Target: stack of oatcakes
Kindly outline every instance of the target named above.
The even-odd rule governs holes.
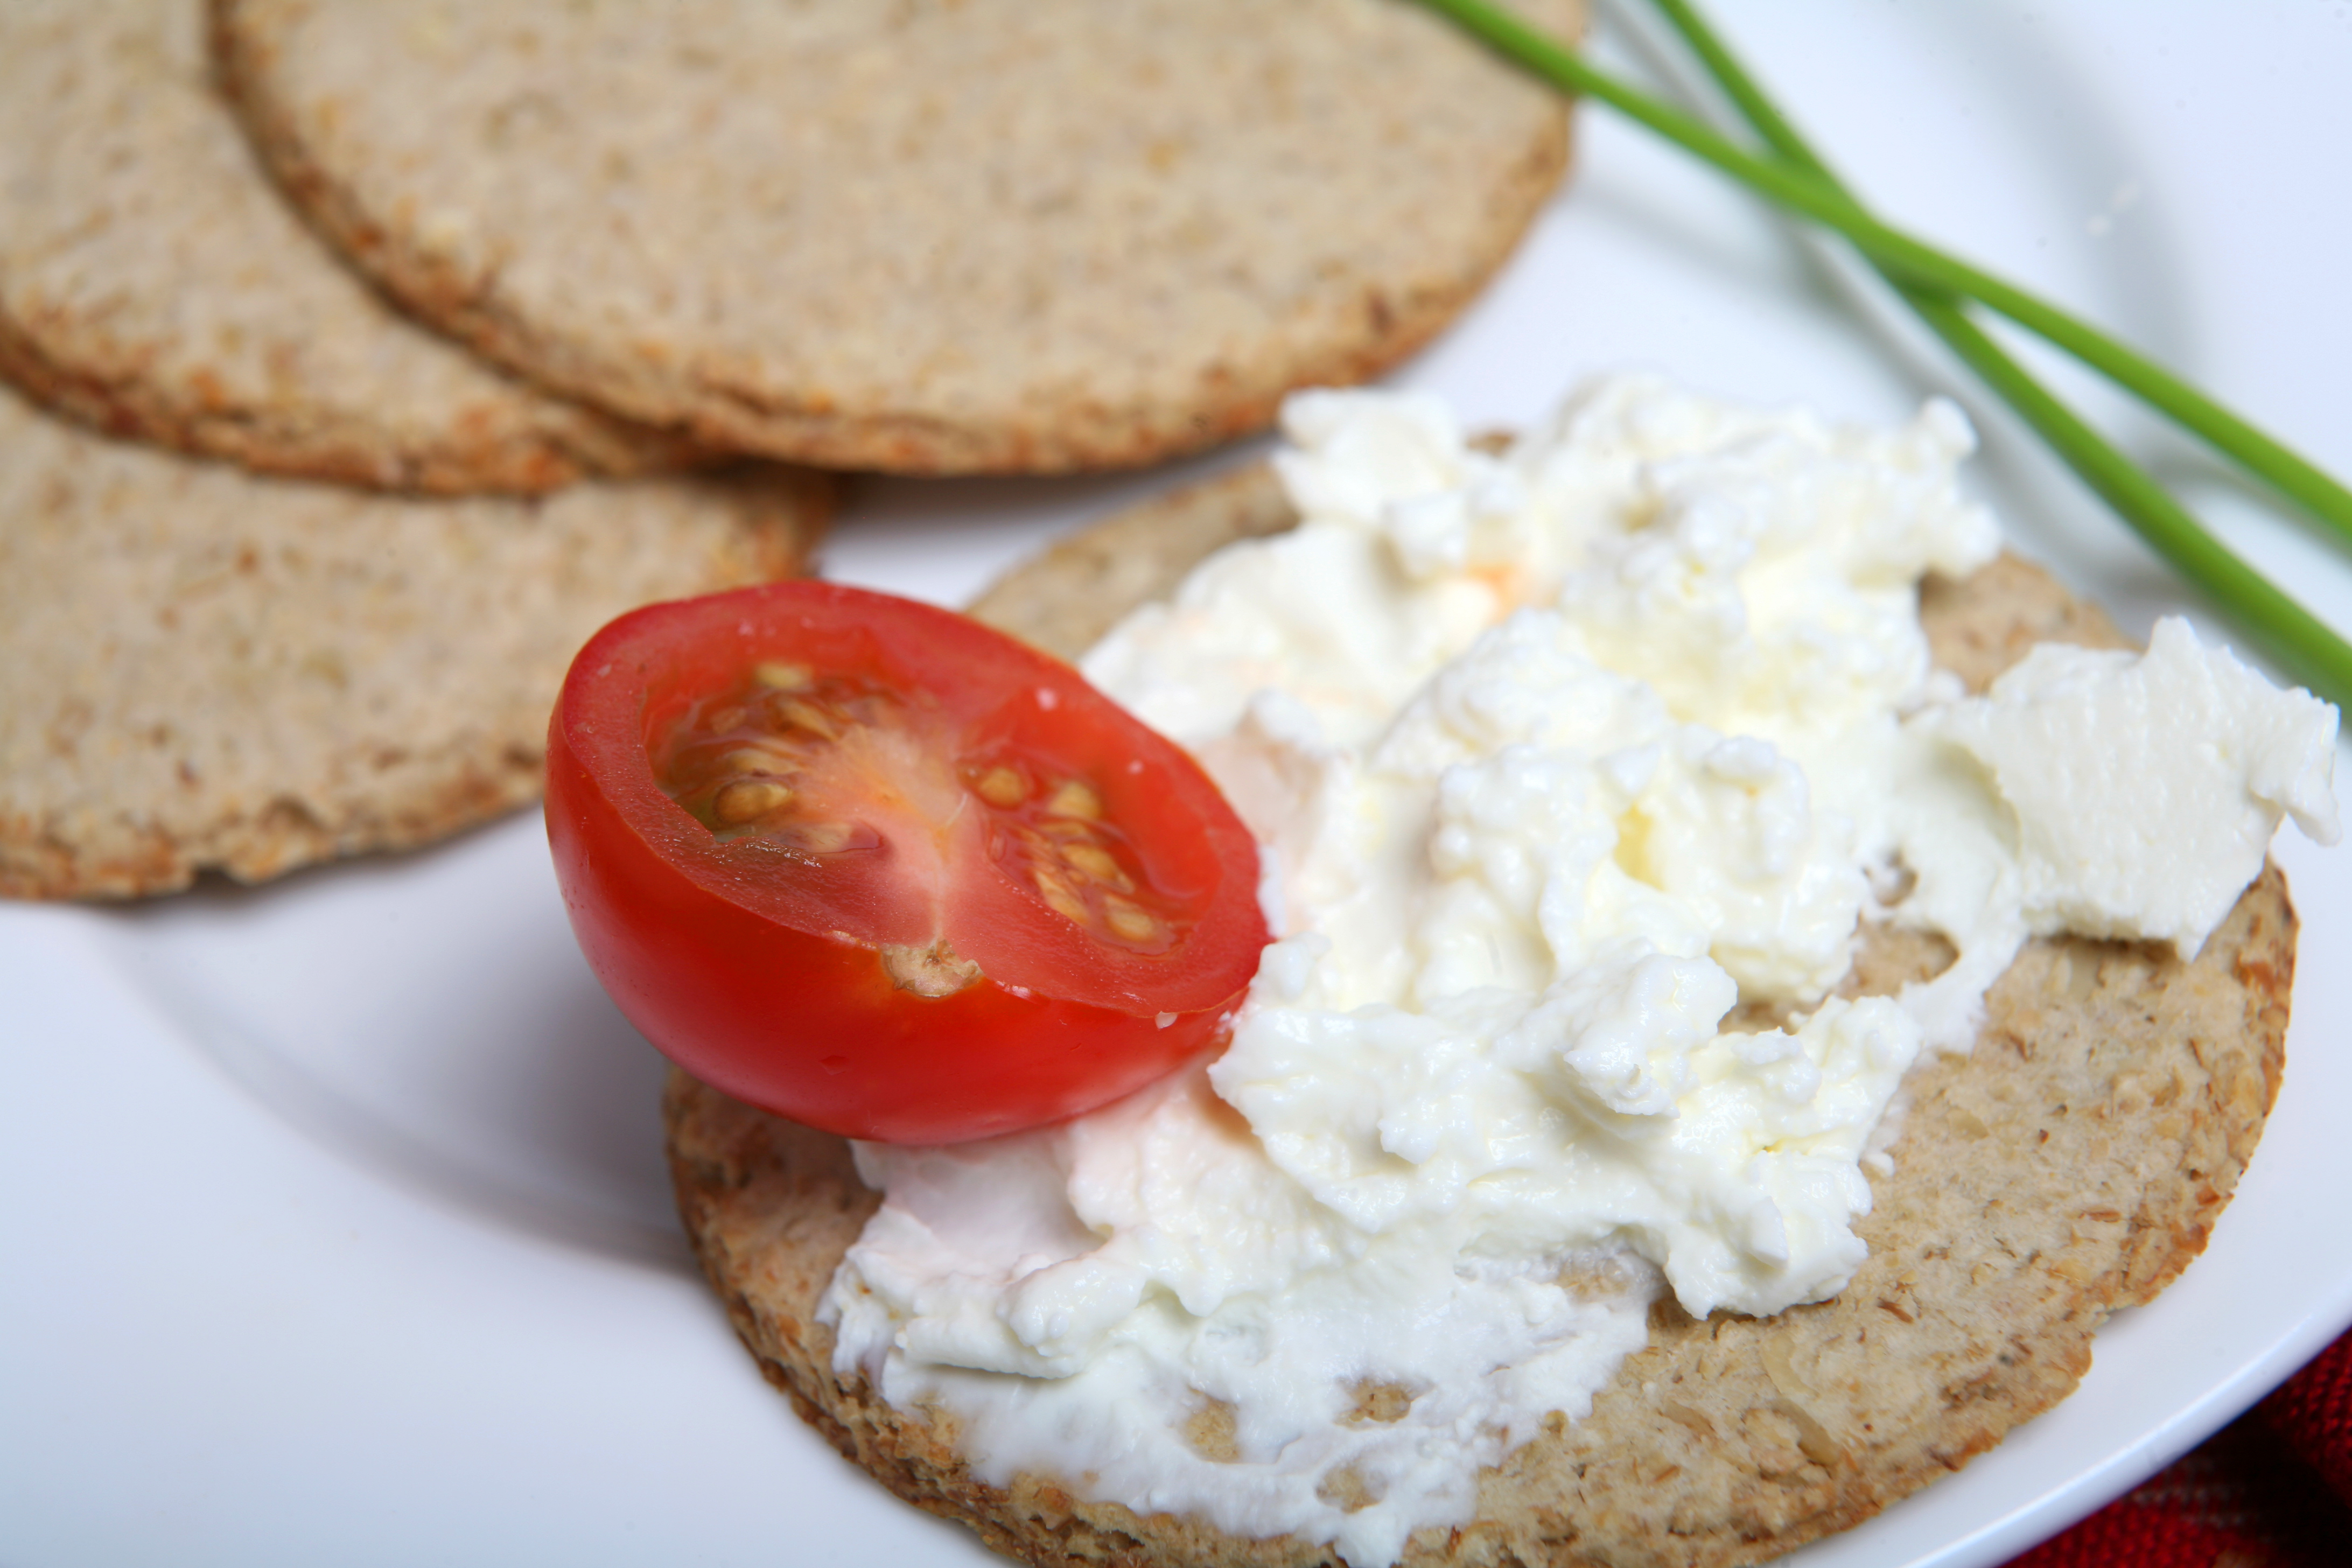
[[[1566,163],[1563,108],[1405,0],[866,4],[433,5],[330,6],[179,0],[21,0],[0,13],[0,894],[118,897],[178,889],[206,868],[256,880],[323,857],[425,843],[536,795],[546,712],[572,649],[626,606],[786,574],[805,563],[835,489],[818,468],[926,473],[1058,473],[1147,463],[1261,426],[1290,387],[1370,376],[1425,341],[1475,294],[1549,195]],[[1569,31],[1576,6],[1549,0],[1539,19]]]

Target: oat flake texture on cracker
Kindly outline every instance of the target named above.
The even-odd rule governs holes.
[[[1836,1298],[1766,1318],[1687,1316],[1668,1298],[1653,1310],[1650,1345],[1626,1361],[1583,1422],[1560,1422],[1479,1477],[1475,1519],[1455,1529],[1423,1528],[1406,1544],[1404,1568],[1744,1568],[1851,1525],[1960,1466],[2071,1392],[2090,1363],[2092,1332],[2117,1308],[2148,1301],[2200,1252],[2254,1148],[2281,1078],[2296,921],[2275,868],[2258,879],[2192,963],[2164,944],[2062,939],[2032,942],[1987,997],[1987,1020],[1971,1054],[1927,1058],[1909,1077],[1892,1172],[1873,1175],[1874,1211],[1857,1224],[1871,1254]],[[980,1481],[957,1450],[951,1415],[891,1408],[863,1380],[834,1372],[832,1331],[814,1314],[834,1269],[880,1199],[860,1184],[845,1142],[754,1110],[674,1070],[664,1110],[680,1209],[703,1266],[762,1370],[831,1442],[904,1498],[965,1523],[998,1552],[1039,1565],[1218,1563],[1223,1568],[1338,1568],[1331,1547],[1294,1538],[1239,1539],[1191,1518],[1087,1498],[1082,1478],[1021,1474],[1003,1489]],[[976,616],[1051,648],[1075,653],[1135,602],[1168,594],[1199,553],[1294,520],[1263,466],[1121,513],[1018,567],[973,605]],[[2005,556],[1962,582],[1929,579],[1921,610],[1937,663],[1977,690],[2040,639],[2121,646],[2112,623],[2032,566]],[[1843,990],[1883,994],[1951,961],[1942,940],[1874,924]]]
[[[699,455],[688,443],[539,392],[402,317],[310,231],[276,192],[210,80],[199,0],[12,0],[0,9],[0,369],[44,402],[102,428],[268,470],[410,491],[543,491],[581,478],[676,468]]]
[[[711,443],[826,466],[916,472],[1049,472],[1143,463],[1265,426],[1288,388],[1362,380],[1425,342],[1486,281],[1554,186],[1567,159],[1564,105],[1410,0],[837,0],[313,5],[296,0],[215,0],[215,41],[226,88],[281,182],[325,232],[417,313],[546,384],[647,422],[683,424]],[[1581,0],[1528,0],[1531,19],[1562,36],[1581,26]]]
[[[547,717],[571,655],[604,621],[636,604],[782,576],[798,569],[825,515],[829,489],[818,476],[782,467],[573,486],[549,498],[410,499],[249,473],[96,435],[34,409],[0,386],[0,896],[124,896],[175,889],[207,868],[255,881],[327,857],[423,844],[521,804],[539,795]]]

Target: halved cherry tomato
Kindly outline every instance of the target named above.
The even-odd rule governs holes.
[[[1198,766],[1056,660],[967,618],[910,602],[820,582],[793,582],[639,609],[605,626],[574,659],[550,727],[547,821],[562,893],[583,952],[623,1012],[665,1053],[715,1088],[789,1118],[847,1135],[904,1142],[951,1142],[1041,1124],[1097,1106],[1162,1076],[1215,1043],[1265,943],[1254,841]]]

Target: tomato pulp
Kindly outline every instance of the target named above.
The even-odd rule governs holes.
[[[901,1142],[952,1142],[1036,1126],[1096,1107],[1165,1075],[1215,1043],[1269,939],[1258,904],[1255,844],[1197,764],[1050,657],[951,612],[838,585],[801,580],[640,608],[599,631],[572,662],[550,727],[546,821],[572,928],[592,967],[623,1012],[668,1057],[717,1089],[786,1117],[842,1134]]]

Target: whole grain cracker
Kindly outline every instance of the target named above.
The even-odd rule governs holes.
[[[400,489],[452,493],[547,490],[590,474],[620,475],[680,467],[700,455],[689,443],[538,392],[402,317],[302,225],[277,194],[210,80],[200,0],[13,0],[0,10],[0,371],[43,401],[101,428],[268,470]]]
[[[396,7],[215,0],[214,31],[226,84],[282,183],[328,235],[421,315],[545,384],[644,420],[687,425],[714,443],[831,467],[925,472],[1049,472],[1143,463],[1264,426],[1288,388],[1362,380],[1421,344],[1471,300],[1532,219],[1566,164],[1562,102],[1411,0],[691,0],[575,6],[547,0]],[[1565,37],[1581,26],[1581,0],[1524,0],[1533,21]]]
[[[297,480],[271,479],[94,435],[37,411],[0,387],[0,896],[122,896],[172,890],[209,867],[254,881],[322,858],[423,844],[531,799],[539,793],[548,712],[572,655],[606,619],[636,604],[786,575],[801,565],[830,504],[822,478],[782,467],[578,485],[545,498],[400,498]]]
[[[2089,1363],[2091,1332],[2116,1308],[2147,1301],[2197,1254],[2251,1155],[2280,1080],[2296,926],[2281,875],[2269,868],[2191,963],[2165,945],[2063,939],[2032,942],[1992,990],[1974,1053],[1928,1060],[1912,1073],[1892,1172],[1873,1176],[1874,1211],[1857,1225],[1870,1256],[1837,1298],[1765,1319],[1686,1316],[1668,1296],[1653,1310],[1651,1343],[1623,1365],[1585,1421],[1554,1425],[1481,1478],[1475,1522],[1415,1533],[1402,1561],[1412,1568],[1546,1564],[1553,1568],[1726,1568],[1760,1562],[1852,1524],[1961,1464],[2072,1391]],[[971,1525],[995,1549],[1033,1563],[1303,1568],[1339,1562],[1331,1549],[1292,1539],[1241,1540],[1185,1519],[1082,1498],[1062,1478],[1020,1475],[1007,1489],[979,1482],[958,1455],[951,1415],[893,1410],[858,1376],[835,1373],[832,1332],[814,1317],[826,1283],[880,1199],[859,1183],[844,1142],[753,1110],[674,1070],[664,1104],[676,1193],[699,1258],[761,1369],[835,1446],[908,1501]],[[1287,510],[1263,467],[1110,521],[1020,567],[981,599],[976,612],[1050,647],[1081,647],[1133,602],[1100,604],[1105,593],[1163,595],[1184,569],[1169,531],[1181,527],[1203,548],[1285,525]],[[2119,647],[2114,626],[2035,568],[2008,557],[1959,584],[1930,580],[1921,609],[1938,662],[1979,688],[2041,634]],[[1844,990],[1884,994],[1950,962],[1940,938],[1871,926]],[[1150,563],[1130,570],[1124,545],[1139,534],[1154,542]]]

